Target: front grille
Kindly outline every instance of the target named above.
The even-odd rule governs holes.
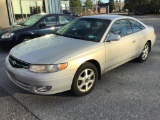
[[[29,67],[29,63],[27,63],[23,61],[19,60],[11,55],[9,57],[9,61],[12,67],[17,68],[22,68],[27,69]]]

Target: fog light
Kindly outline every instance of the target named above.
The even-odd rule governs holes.
[[[45,92],[49,91],[52,87],[53,86],[39,86],[35,89],[40,92]]]

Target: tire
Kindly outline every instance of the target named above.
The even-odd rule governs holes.
[[[24,36],[20,38],[20,43],[27,41],[31,39],[33,39],[29,36]]]
[[[147,60],[149,53],[150,49],[150,45],[148,41],[145,45],[143,50],[139,57],[137,58],[138,62],[145,62]]]
[[[96,67],[92,64],[88,62],[87,62],[82,65],[80,67],[77,71],[74,77],[71,88],[72,93],[73,93],[77,96],[83,96],[91,92],[94,88],[98,79],[98,72]]]

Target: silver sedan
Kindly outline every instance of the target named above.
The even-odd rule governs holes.
[[[54,34],[34,39],[32,41],[28,41],[18,45],[12,49],[6,59],[6,65],[8,77],[18,86],[24,89],[33,93],[46,95],[48,94],[52,94],[70,90],[76,95],[80,96],[85,95],[91,92],[95,86],[97,81],[101,78],[101,74],[102,74],[127,62],[136,58],[137,61],[142,62],[146,61],[147,58],[156,38],[153,26],[148,26],[139,21],[134,18],[130,17],[114,15],[96,15],[94,16],[88,16],[82,17],[71,22],[60,29]]]

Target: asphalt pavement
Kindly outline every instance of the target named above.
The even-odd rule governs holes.
[[[0,86],[0,120],[19,120],[17,119],[22,120],[37,120],[36,116],[34,115],[26,108],[13,97],[9,94],[2,88]]]
[[[138,63],[134,61],[129,62],[115,69],[108,72],[103,75],[101,80],[97,84],[94,90],[89,94],[85,96],[81,97],[77,97],[73,96],[70,92],[66,92],[48,96],[36,95],[25,91],[13,84],[8,78],[5,71],[5,65],[4,67],[5,58],[8,54],[8,51],[0,49],[0,120],[34,120],[38,119],[45,120],[160,120],[160,56],[160,17],[154,16],[135,16],[139,19],[145,23],[154,26],[157,36],[157,40],[147,61],[143,63]]]

